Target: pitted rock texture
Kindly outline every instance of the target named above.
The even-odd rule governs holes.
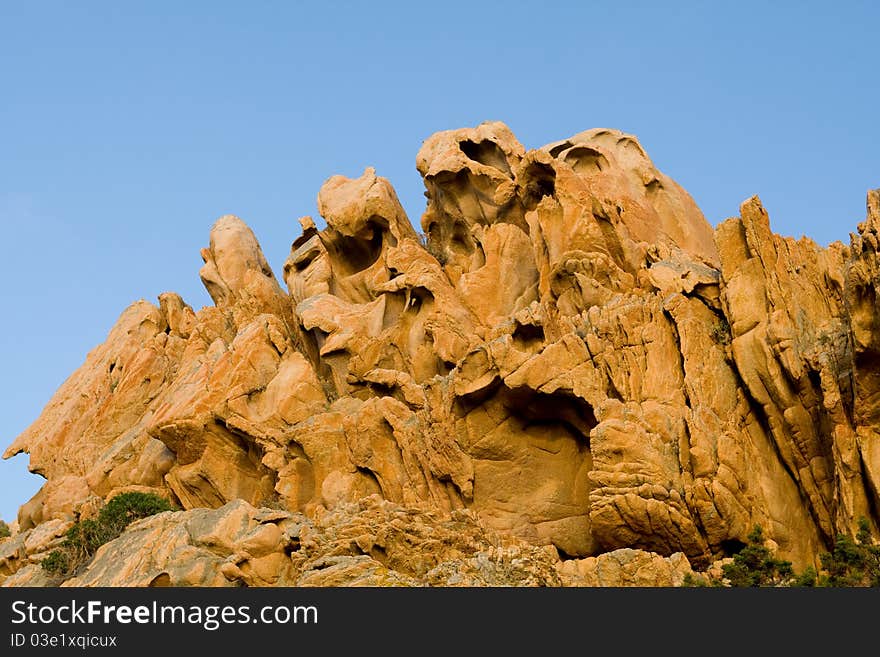
[[[333,175],[317,195],[325,229],[306,216],[283,269],[284,292],[247,225],[228,215],[214,224],[200,274],[215,304],[195,311],[173,292],[128,307],[106,339],[56,393],[41,415],[6,451],[7,457],[23,451],[48,482],[19,513],[19,533],[68,522],[123,489],[153,490],[174,499],[191,515],[140,522],[116,541],[125,555],[144,549],[144,532],[156,532],[168,549],[162,572],[173,582],[344,585],[352,583],[674,585],[689,571],[730,556],[758,523],[781,556],[803,569],[864,515],[876,535],[880,505],[880,322],[877,311],[880,191],[869,192],[867,217],[847,246],[778,237],[757,197],[713,230],[687,192],[655,167],[635,137],[607,129],[590,130],[536,150],[527,150],[498,122],[435,134],[424,142],[416,160],[426,188],[427,206],[417,233],[388,181],[369,168],[357,180]],[[303,567],[281,537],[290,522],[307,522],[324,542],[335,530],[320,522],[366,500],[382,499],[441,532],[443,519],[466,513],[474,529],[515,542],[516,548],[475,549],[456,560],[457,575],[434,554],[431,567],[397,567],[389,554],[334,552],[320,570]],[[213,509],[245,514],[250,519],[220,532],[228,556],[206,555],[190,527]],[[270,524],[279,538],[248,570],[232,562],[248,532]],[[134,566],[115,579],[99,556],[72,584],[152,583]],[[29,552],[0,560],[4,576],[25,578]],[[278,509],[278,520],[260,520],[259,506]]]

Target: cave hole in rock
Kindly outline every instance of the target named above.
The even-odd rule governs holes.
[[[821,376],[819,372],[815,370],[810,370],[807,372],[809,381],[815,390],[821,391]]]
[[[558,157],[560,153],[572,147],[572,143],[569,141],[565,141],[553,147],[549,150],[549,154],[554,158]]]
[[[599,150],[584,146],[579,146],[572,149],[565,154],[564,161],[570,165],[578,175],[592,175],[601,172],[610,168],[610,165],[606,157]]]
[[[453,226],[450,237],[450,245],[454,251],[467,253],[471,251],[472,247],[472,242],[468,228],[463,222],[457,221]]]
[[[320,255],[320,251],[317,249],[311,249],[310,251],[304,254],[295,262],[291,263],[289,262],[285,264],[284,271],[285,277],[288,275],[291,269],[297,272],[301,272],[308,268],[316,258]]]
[[[592,409],[589,405],[575,397],[561,392],[549,393],[542,393],[526,387],[508,388],[504,386],[501,391],[506,409],[510,414],[523,420],[524,426],[537,425],[561,425],[585,444],[589,446],[589,433],[598,424]]]
[[[475,142],[471,140],[460,141],[459,146],[463,153],[470,159],[481,164],[495,168],[503,172],[509,176],[512,173],[505,154],[501,148],[493,141],[486,139],[479,142]]]
[[[377,216],[371,218],[358,236],[349,236],[338,233],[328,246],[328,250],[333,253],[334,267],[338,269],[341,275],[349,276],[365,270],[377,262],[382,253],[386,235],[389,245],[394,246],[397,240],[387,231],[388,223],[385,219]]]
[[[649,198],[658,194],[664,189],[663,185],[659,179],[654,178],[647,183],[646,183],[645,187],[648,194]]]
[[[385,496],[385,492],[378,477],[375,472],[365,467],[360,466],[356,466],[356,471],[367,479],[384,498]]]
[[[565,561],[581,559],[584,557],[582,556],[572,555],[567,553],[561,548],[557,545],[555,545],[560,561]]]
[[[388,562],[388,556],[387,552],[385,548],[377,545],[373,545],[367,554],[374,560],[378,562],[383,565],[386,565]]]
[[[368,389],[377,397],[394,397],[397,390],[397,386],[379,382],[370,381],[366,384]]]
[[[555,193],[555,184],[556,172],[551,166],[538,162],[532,162],[526,169],[523,176],[522,189],[524,207],[529,211],[533,210],[544,197],[548,196],[552,197]]]
[[[422,286],[414,286],[408,290],[406,305],[404,312],[407,313],[418,314],[423,308],[428,309],[433,306],[434,296],[430,290]]]
[[[725,557],[731,557],[739,553],[746,547],[747,544],[738,539],[730,538],[730,539],[721,540],[720,547]]]
[[[172,587],[172,581],[170,575],[166,572],[162,572],[153,578],[148,584],[148,588],[159,587]]]
[[[506,386],[498,376],[493,381],[484,387],[471,393],[457,397],[454,404],[456,415],[462,417],[482,406],[499,401],[510,416],[519,418],[524,426],[537,425],[560,425],[589,448],[589,433],[598,423],[591,406],[583,400],[569,393],[561,391],[550,393],[543,393],[524,386],[513,388]]]
[[[531,324],[522,324],[518,323],[512,335],[512,338],[515,346],[522,350],[526,350],[542,345],[545,339],[545,335],[543,327]]]

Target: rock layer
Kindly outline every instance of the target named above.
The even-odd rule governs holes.
[[[687,192],[657,169],[634,137],[609,129],[591,130],[528,152],[503,123],[486,124],[437,134],[425,141],[416,159],[428,196],[419,234],[414,230],[390,183],[369,168],[357,180],[334,175],[320,188],[318,203],[326,228],[305,217],[283,269],[284,292],[248,226],[233,216],[214,224],[200,275],[215,304],[195,312],[173,293],[132,305],[5,455],[27,452],[47,484],[19,513],[20,533],[61,527],[122,489],[155,490],[175,500],[188,513],[139,523],[116,541],[125,555],[139,552],[150,535],[169,547],[148,570],[103,571],[101,555],[70,584],[228,583],[341,585],[354,583],[668,585],[735,552],[758,523],[781,556],[804,568],[840,533],[851,534],[858,517],[867,517],[876,534],[880,504],[880,384],[880,327],[876,310],[880,192],[869,193],[868,216],[848,246],[778,237],[757,197],[713,231]],[[327,541],[336,530],[321,522],[367,501],[438,530],[465,513],[481,547],[416,568],[403,547],[399,567],[386,548],[378,561],[368,547],[313,573],[282,547],[292,523]],[[519,575],[505,565],[504,548],[484,558],[490,536],[503,538],[534,562]],[[4,547],[3,575],[25,579],[31,552]],[[198,523],[216,523],[226,556],[204,549]],[[252,531],[263,537],[258,556],[248,547]]]

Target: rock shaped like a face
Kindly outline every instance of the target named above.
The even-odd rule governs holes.
[[[783,239],[771,233],[767,214],[754,198],[714,233],[688,194],[655,167],[635,138],[611,129],[592,130],[529,152],[498,122],[436,134],[424,142],[416,160],[429,197],[418,236],[389,182],[369,167],[360,178],[330,177],[317,195],[326,229],[305,216],[284,268],[285,294],[270,269],[252,231],[238,217],[222,217],[212,229],[201,276],[215,304],[195,312],[173,293],[133,305],[7,454],[26,450],[48,483],[19,515],[23,532],[51,521],[60,526],[115,492],[131,485],[172,496],[186,508],[224,507],[218,518],[247,518],[248,536],[223,524],[231,542],[266,550],[262,558],[221,564],[207,552],[194,568],[164,572],[169,580],[189,583],[280,582],[292,573],[274,522],[235,501],[283,507],[319,520],[373,495],[427,514],[471,512],[484,529],[554,548],[568,559],[558,572],[567,583],[679,581],[688,567],[681,554],[700,567],[737,550],[756,523],[799,568],[812,562],[821,546],[862,514],[877,524],[880,454],[877,432],[880,323],[876,321],[880,193],[869,195],[869,212],[850,248]],[[447,572],[393,571],[370,557],[379,537],[345,536],[359,550],[323,573],[305,572],[301,582],[446,581]],[[165,519],[152,528],[187,550],[191,536]],[[476,557],[462,566],[477,581],[488,581]],[[97,566],[92,581],[110,581]]]
[[[270,269],[251,229],[239,218],[231,215],[227,215],[217,220],[211,231],[209,248],[201,252],[205,263],[200,272],[202,281],[217,306],[231,305],[240,298],[255,273],[259,273],[268,279],[273,277]]]
[[[479,243],[473,236],[473,229],[504,222],[526,229],[523,213],[517,194],[514,172],[524,154],[524,149],[507,127],[498,121],[476,127],[437,133],[425,141],[416,158],[417,168],[424,178],[428,205],[420,223],[426,235],[428,249],[440,259],[453,279],[479,266],[481,255]]]
[[[262,313],[272,313],[282,316],[289,314],[286,298],[264,256],[256,237],[248,226],[238,217],[227,215],[218,220],[211,229],[209,247],[200,252],[205,263],[200,272],[200,277],[218,309],[231,311],[239,324]]]
[[[613,129],[594,129],[579,133],[566,140],[548,145],[541,149],[572,170],[588,186],[590,193],[604,207],[615,223],[615,232],[638,242],[681,249],[708,264],[718,266],[718,256],[711,227],[689,194],[673,180],[658,170],[635,137]]]

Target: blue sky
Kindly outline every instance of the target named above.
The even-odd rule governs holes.
[[[394,184],[414,224],[425,206],[414,157],[423,139],[440,130],[502,119],[530,149],[592,127],[615,127],[637,135],[657,165],[689,190],[713,225],[737,213],[740,201],[760,194],[776,232],[826,243],[847,238],[864,216],[865,191],[880,186],[880,92],[876,35],[880,9],[871,2],[811,3],[559,2],[327,3],[261,2],[0,2],[0,228],[3,240],[0,342],[0,443],[5,447],[35,418],[58,386],[103,339],[121,311],[138,297],[153,300],[164,290],[178,290],[195,309],[209,302],[197,276],[212,221],[224,213],[238,214],[253,228],[277,273],[298,231],[297,216],[316,213],[316,192],[333,173],[355,176],[370,164]],[[26,473],[27,456],[0,463],[0,516],[10,521],[41,480]]]

